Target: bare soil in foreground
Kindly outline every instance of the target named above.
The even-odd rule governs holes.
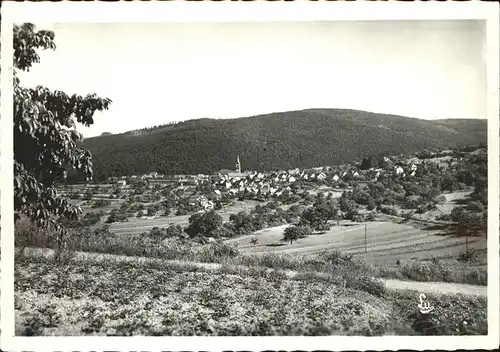
[[[440,282],[422,282],[379,278],[388,289],[401,290],[411,290],[428,293],[451,294],[460,294],[487,297],[487,286]],[[207,271],[217,271],[222,269],[224,265],[217,263],[206,263],[189,261],[171,260],[166,260],[143,257],[135,257],[107,254],[102,254],[82,252],[76,252],[74,255],[74,260],[94,262],[98,263],[107,262],[111,260],[115,262],[160,263],[169,263],[180,268],[198,268]],[[24,254],[35,258],[40,257],[51,258],[54,254],[54,250],[37,248],[26,248]],[[295,278],[299,272],[291,270],[281,270],[267,269],[268,272],[277,272],[289,278]],[[244,272],[247,267],[242,265],[237,266],[238,272]]]
[[[16,258],[15,275],[15,293],[16,335],[93,335],[116,336],[139,335],[363,335],[474,335],[487,333],[487,303],[481,288],[472,292],[460,285],[453,285],[457,288],[455,294],[449,294],[448,289],[440,290],[441,285],[429,284],[403,287],[404,283],[386,281],[393,290],[380,290],[381,286],[370,280],[360,281],[368,284],[353,288],[331,281],[326,277],[301,273],[285,273],[253,267],[231,268],[223,265],[168,261],[77,253],[76,259],[57,261],[47,251],[27,250],[27,255]],[[407,289],[425,289],[428,300],[436,308],[431,314],[423,315],[417,309],[419,293]]]

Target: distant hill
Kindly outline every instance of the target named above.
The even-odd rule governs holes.
[[[113,134],[109,132],[108,132],[104,132],[100,135],[103,136],[108,136]]]
[[[243,169],[287,169],[297,167],[311,167],[323,165],[334,165],[369,156],[391,155],[427,149],[471,145],[486,142],[487,130],[486,120],[427,120],[352,110],[328,109],[308,109],[310,110],[282,112],[243,118],[227,119],[198,119],[120,134],[89,138],[81,144],[92,152],[96,178],[123,175],[140,174],[153,171],[168,174],[193,173],[211,173],[223,168],[235,169],[236,155],[240,156]]]

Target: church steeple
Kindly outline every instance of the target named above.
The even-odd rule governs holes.
[[[236,170],[236,172],[241,173],[241,165],[239,157],[239,154],[237,157]]]

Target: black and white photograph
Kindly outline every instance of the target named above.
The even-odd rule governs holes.
[[[432,19],[320,20],[149,21],[18,21],[11,21],[12,70],[5,70],[2,60],[2,82],[8,73],[12,88],[12,123],[2,111],[2,134],[12,134],[2,145],[2,193],[2,242],[2,262],[12,259],[12,308],[2,305],[2,336],[5,311],[12,311],[13,337],[98,337],[295,336],[378,337],[481,336],[498,347],[498,309],[492,325],[492,308],[498,308],[498,203],[498,162],[498,121],[491,122],[491,105],[499,90],[492,95],[488,76],[499,71],[489,63],[488,20],[479,18]]]

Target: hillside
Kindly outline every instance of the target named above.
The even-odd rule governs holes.
[[[92,152],[96,178],[123,175],[141,174],[152,171],[168,174],[194,173],[211,173],[223,168],[234,168],[236,155],[240,156],[244,169],[271,169],[333,165],[354,160],[370,155],[400,154],[425,149],[470,145],[486,142],[487,130],[486,120],[427,120],[352,110],[328,109],[312,109],[275,113],[251,117],[230,119],[198,119],[121,134],[88,138],[81,145]]]

